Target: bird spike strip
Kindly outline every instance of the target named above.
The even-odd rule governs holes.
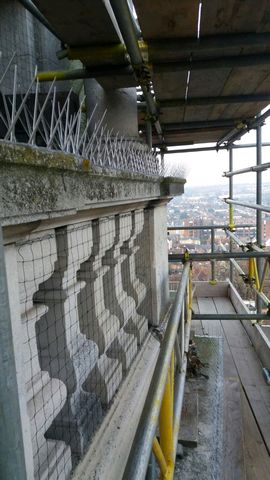
[[[145,144],[133,138],[128,138],[108,128],[106,124],[106,109],[99,117],[97,113],[98,109],[97,103],[89,117],[85,119],[85,95],[78,105],[74,100],[74,93],[71,88],[63,100],[63,92],[58,93],[55,80],[50,83],[47,93],[41,93],[41,87],[35,73],[24,94],[18,94],[18,84],[17,65],[13,63],[15,53],[11,58],[0,77],[0,140],[14,144],[23,143],[35,147],[40,147],[53,151],[60,151],[75,156],[79,165],[86,159],[90,160],[92,165],[101,169],[124,171],[133,174],[141,174],[151,176],[163,176],[163,170],[156,154]],[[13,73],[12,94],[4,95],[1,91],[1,85],[9,73]]]

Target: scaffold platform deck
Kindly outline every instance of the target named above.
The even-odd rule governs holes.
[[[192,327],[196,335],[202,335],[224,337],[224,361],[223,432],[223,480],[235,479],[264,480],[269,479],[270,463],[269,453],[270,449],[270,387],[265,383],[262,373],[263,365],[251,340],[243,323],[238,320],[193,320]],[[238,313],[232,300],[230,290],[225,282],[214,286],[204,282],[199,282],[193,297],[193,312],[200,314],[225,314]]]

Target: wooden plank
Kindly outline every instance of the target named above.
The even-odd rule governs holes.
[[[241,322],[261,362],[263,366],[270,368],[270,354],[268,345],[262,333],[267,329],[263,329],[258,325],[252,325],[249,320],[244,320]],[[233,304],[234,304],[237,313],[243,313],[250,312],[246,306],[243,302],[240,296],[233,286],[234,285],[230,285],[229,290],[229,294]]]
[[[201,320],[192,320],[192,327],[194,330],[195,335],[198,336],[202,336],[203,334],[203,330]]]
[[[203,332],[205,335],[214,336],[221,336],[222,332],[221,331],[221,326],[220,321],[216,320],[202,320],[202,324]],[[197,297],[199,309],[199,313],[206,314],[216,314],[217,312],[214,302],[212,297]]]
[[[245,386],[244,388],[249,402],[253,411],[255,417],[263,438],[269,453],[270,451],[270,390],[269,386],[265,385],[256,385],[254,386]],[[270,476],[270,469],[269,471],[269,478]]]
[[[243,327],[240,321],[238,320],[234,320],[230,321],[222,320],[221,323],[222,323],[222,327],[230,346],[232,347],[241,348],[252,348],[250,340]]]
[[[192,302],[192,309],[194,313],[199,313],[199,309],[198,302],[196,297],[193,297]]]
[[[261,20],[260,24],[257,30],[258,34],[260,32],[269,32],[270,30],[270,5],[268,2],[265,7],[263,11],[263,16]]]
[[[210,96],[209,89],[209,85],[211,85],[211,96],[218,96],[222,90],[225,81],[231,69],[230,67],[225,67],[227,68],[209,69],[191,70],[188,93],[190,97]],[[211,58],[213,58],[213,55],[211,51]]]
[[[170,123],[174,123],[183,122],[184,120],[184,113],[186,108],[185,106],[181,107],[166,108],[162,108],[161,110],[162,122],[163,124]]]
[[[230,283],[229,286],[228,291],[228,295],[237,313],[249,313],[248,307],[244,304],[242,299],[235,287]]]
[[[154,70],[153,77],[153,82],[154,88],[159,100],[163,100],[173,98],[184,98],[185,94],[187,79],[187,71],[180,72],[176,72],[172,71],[172,72],[157,73],[156,74]]]
[[[239,376],[244,387],[251,386],[261,385],[265,385],[262,375],[262,367],[259,361],[255,351],[251,345],[249,348],[235,347],[230,345],[230,347],[232,354]]]
[[[216,314],[217,312],[214,302],[212,298],[213,297],[197,297],[197,300],[200,314]]]
[[[36,5],[56,31],[64,42],[72,46],[81,46],[97,44],[119,43],[120,39],[105,2],[98,0],[93,0],[90,2],[87,0],[73,1],[75,0],[60,0],[56,1],[48,0],[34,0]]]
[[[163,0],[157,0],[154,2],[151,0],[134,0],[134,3],[138,17],[144,40],[150,39],[157,39],[179,37],[196,37],[197,31],[198,7],[198,0],[171,0],[165,3]]]
[[[223,480],[245,480],[244,450],[243,441],[243,431],[241,409],[241,386],[239,381],[235,381],[225,380],[224,385],[224,430],[223,434],[224,443],[223,466]]]
[[[192,144],[199,143],[208,143],[215,142],[224,135],[228,132],[228,128],[224,129],[221,129],[217,131],[205,132],[201,132],[198,128],[198,132],[194,133],[184,131],[175,133],[171,132],[165,132],[165,138],[166,142],[170,142],[175,145],[179,145],[188,143]],[[156,143],[160,143],[160,140],[156,137],[154,137],[154,144],[155,142],[155,138],[158,139]]]
[[[233,321],[229,323],[225,321],[222,321],[222,326],[232,354],[240,379],[257,422],[269,452],[270,452],[270,388],[266,386],[262,375],[262,366],[250,341],[242,325],[239,321]]]
[[[201,36],[219,34],[249,32],[256,32],[264,18],[264,11],[267,5],[267,0],[260,0],[259,9],[254,0],[228,0],[225,2],[222,0],[204,0],[203,3],[201,19]]]
[[[207,120],[210,114],[213,107],[210,105],[206,106],[186,106],[185,110],[184,119],[185,122],[199,121],[203,121]]]
[[[237,370],[230,350],[226,337],[224,337],[224,342],[223,363],[223,369],[224,379],[231,380],[238,380],[239,379]]]
[[[196,296],[199,297],[227,297],[228,295],[228,282],[217,282],[219,283],[213,285],[208,282],[202,281],[195,281],[194,283],[196,287]]]
[[[201,320],[192,320],[192,329],[194,329],[195,333],[195,335],[203,335],[203,332]],[[194,313],[199,313],[199,311],[198,302],[196,297],[193,297],[192,305],[192,309]]]
[[[181,418],[180,429],[178,438],[178,442],[185,446],[190,447],[196,447],[198,444],[198,392],[185,392],[184,397],[182,413]]]
[[[241,398],[242,402],[243,433],[244,439],[244,453],[246,473],[246,480],[269,480],[270,473],[270,459],[267,451],[259,431],[245,395],[242,390]]]
[[[227,297],[214,297],[213,300],[217,310],[217,313],[221,314],[232,313],[236,313],[234,308],[229,298]]]

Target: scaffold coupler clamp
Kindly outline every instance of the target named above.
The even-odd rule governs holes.
[[[253,285],[255,283],[255,279],[252,277],[251,279],[248,275],[244,274],[240,274],[240,276],[241,276],[243,280],[246,285]]]
[[[254,250],[252,242],[248,242],[246,245],[247,250],[250,251],[254,251]]]
[[[186,247],[184,254],[183,263],[187,263],[185,262],[190,261],[190,254],[188,249]]]

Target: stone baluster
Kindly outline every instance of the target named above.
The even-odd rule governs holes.
[[[110,401],[118,388],[122,380],[122,366],[119,360],[107,356],[106,351],[115,338],[120,328],[120,321],[117,315],[112,314],[110,310],[105,306],[103,280],[110,267],[102,265],[102,260],[107,250],[111,248],[114,242],[115,233],[113,217],[97,220],[92,222],[93,228],[93,246],[92,255],[82,264],[77,278],[86,282],[79,295],[79,317],[82,332],[89,338],[95,341],[99,348],[100,357],[85,384],[86,390],[95,391],[100,397],[103,405],[107,405]]]
[[[50,231],[44,239],[31,238],[27,243],[19,245],[17,250],[18,272],[18,278],[20,290],[21,317],[23,336],[23,350],[24,374],[26,385],[27,409],[30,423],[32,442],[34,478],[39,480],[52,479],[68,479],[71,469],[71,454],[70,447],[63,441],[57,441],[46,438],[46,433],[54,420],[64,406],[67,398],[67,390],[65,385],[59,378],[52,378],[47,371],[43,370],[40,364],[37,343],[36,330],[41,318],[48,313],[48,307],[42,303],[38,304],[33,304],[33,296],[41,283],[46,281],[52,274],[56,257],[56,245],[54,232]],[[44,261],[44,257],[49,257],[49,261]]]
[[[129,322],[136,314],[136,307],[134,299],[126,294],[122,281],[121,265],[126,258],[126,254],[121,254],[120,250],[124,242],[130,237],[132,228],[131,215],[127,215],[116,215],[112,221],[114,226],[114,242],[111,248],[107,250],[103,260],[103,264],[109,266],[110,268],[104,277],[104,290],[106,307],[114,314],[119,315],[121,328],[107,351],[107,355],[113,358],[119,358],[122,363],[123,369],[126,372],[137,352],[137,342],[136,337],[125,330],[126,326]]]
[[[125,254],[126,258],[122,264],[122,273],[123,285],[129,296],[133,297],[136,307],[136,314],[133,315],[125,329],[130,332],[135,332],[139,345],[141,345],[148,331],[148,319],[143,315],[139,314],[141,304],[145,300],[147,291],[146,287],[139,279],[136,274],[135,256],[140,249],[140,245],[135,245],[138,235],[142,232],[144,221],[143,210],[137,210],[131,213],[132,225],[131,235],[123,244],[121,248],[121,253]]]
[[[35,302],[41,302],[48,306],[48,310],[42,317],[38,323],[37,328],[38,345],[41,365],[43,370],[47,370],[51,376],[56,377],[65,383],[67,390],[67,400],[63,408],[56,417],[47,433],[48,437],[66,441],[71,447],[73,463],[75,465],[88,446],[91,437],[102,417],[101,403],[95,392],[87,392],[82,388],[90,372],[94,367],[98,359],[98,347],[96,343],[90,340],[80,330],[78,310],[78,296],[85,283],[77,280],[77,273],[81,265],[91,254],[93,244],[91,224],[81,224],[77,226],[70,226],[57,229],[56,233],[57,257],[52,276],[41,285],[35,297]],[[49,260],[45,258],[44,263]]]

